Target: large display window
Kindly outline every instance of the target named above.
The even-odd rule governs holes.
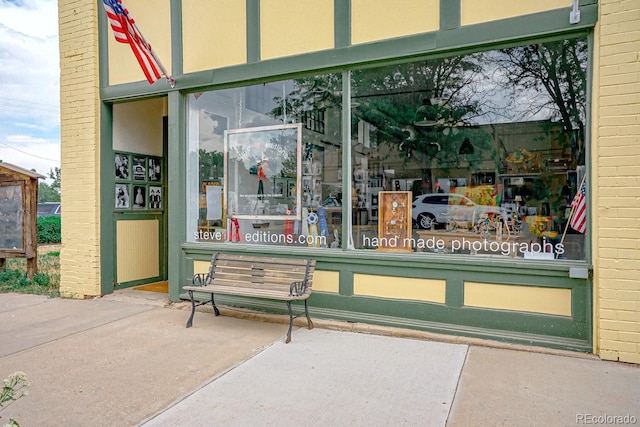
[[[336,249],[341,247],[342,225],[342,79],[340,74],[326,74],[243,87],[193,94],[189,95],[189,127],[188,240],[193,241],[294,246]]]
[[[381,209],[380,194],[386,191],[411,191],[413,233],[397,250],[411,246],[415,252],[433,252],[541,259],[584,259],[584,209],[580,208],[580,189],[585,183],[585,143],[587,44],[586,37],[357,70],[351,72],[351,150],[353,202],[352,235],[355,249],[375,249]]]
[[[531,259],[584,259],[588,184],[585,157],[588,44],[585,37],[349,70],[350,80],[342,82],[341,74],[328,74],[189,95],[189,240],[344,249],[456,254]],[[350,132],[342,132],[342,92],[347,88],[351,96],[349,108]],[[383,204],[403,194],[397,206]],[[342,149],[348,150],[347,161],[343,162]],[[404,240],[390,245],[391,237]],[[348,241],[341,242],[344,228]],[[343,134],[352,136],[343,144]]]

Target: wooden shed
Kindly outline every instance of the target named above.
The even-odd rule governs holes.
[[[21,257],[27,258],[27,274],[30,279],[37,273],[37,212],[38,190],[38,179],[44,179],[44,176],[32,170],[28,170],[21,167],[0,161],[0,270],[5,268],[6,258]]]

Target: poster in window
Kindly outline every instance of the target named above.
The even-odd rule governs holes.
[[[134,209],[144,209],[146,206],[146,187],[141,185],[133,186],[133,190],[134,198],[133,205]]]
[[[149,186],[149,197],[148,203],[149,209],[162,209],[162,188],[158,186]]]
[[[233,193],[238,202],[225,207],[226,214],[233,218],[259,220],[282,220],[301,219],[301,212],[296,210],[297,216],[286,215],[279,205],[282,204],[282,188],[276,184],[279,178],[288,177],[294,178],[295,190],[288,193],[295,195],[295,199],[287,201],[291,211],[296,206],[301,206],[300,190],[302,173],[301,150],[301,123],[230,130],[225,132],[224,171],[224,200],[232,201],[228,194]]]
[[[115,209],[127,209],[130,207],[129,186],[128,184],[116,184],[115,189]]]
[[[139,181],[146,181],[146,158],[141,156],[133,156],[133,179]]]
[[[116,179],[126,179],[126,180],[130,179],[130,171],[129,156],[125,154],[118,154],[118,152],[115,156],[115,175]]]
[[[154,182],[160,182],[162,178],[161,159],[157,157],[149,157],[148,162],[148,180]]]

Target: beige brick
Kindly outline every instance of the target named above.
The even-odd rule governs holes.
[[[604,360],[618,361],[619,359],[619,352],[614,350],[606,349],[601,349],[598,351],[598,355]]]
[[[640,325],[636,322],[623,321],[617,320],[605,319],[601,319],[600,324],[603,329],[613,330],[621,332],[625,331],[628,332],[640,332]]]
[[[640,348],[639,348],[634,352],[620,352],[619,355],[619,360],[622,362],[629,363],[640,364]]]
[[[614,74],[606,76],[600,76],[600,85],[605,87],[607,86],[620,84],[631,83],[635,83],[639,81],[640,77],[638,73],[627,73],[629,74],[617,73],[619,74]],[[640,37],[640,33],[639,31],[638,37]]]
[[[640,324],[640,311],[634,311],[618,310],[618,316],[617,318],[618,320],[634,322]],[[635,335],[637,339],[636,342],[640,342],[640,330],[639,328],[639,332]]]
[[[599,307],[603,309],[611,310],[616,312],[620,311],[629,312],[637,312],[639,307],[638,302],[634,301],[624,301],[617,299],[600,299]],[[622,320],[629,320],[627,319],[619,319]],[[600,309],[598,312],[601,313]]]
[[[621,109],[617,114],[628,114],[629,112],[625,111],[628,105],[633,106],[637,103],[637,93],[619,93],[614,95],[602,96],[599,101],[601,108],[605,108],[609,106],[620,107]]]
[[[599,121],[601,126],[601,127],[614,126],[619,126],[636,125],[640,124],[640,118],[636,115],[631,114],[627,115],[622,114],[617,116],[601,117]]]
[[[640,344],[640,333],[634,332],[618,332],[616,333],[617,337],[615,338],[609,338],[611,339],[619,341],[628,342],[633,342],[637,344]]]
[[[605,309],[603,308],[599,310],[599,315],[601,319],[614,320],[618,320],[617,314],[618,310],[616,309]],[[617,307],[612,307],[615,308]]]
[[[601,340],[618,341],[620,333],[616,331],[603,330],[600,332],[600,336],[599,336]]]
[[[601,347],[607,349],[613,349],[619,352],[624,352],[631,353],[636,352],[638,348],[637,344],[633,343],[618,341],[601,340],[600,343]]]

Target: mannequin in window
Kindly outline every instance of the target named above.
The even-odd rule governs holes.
[[[257,169],[258,183],[258,192],[259,200],[264,200],[264,186],[267,182],[267,174],[269,171],[268,159],[263,159],[259,164]]]

